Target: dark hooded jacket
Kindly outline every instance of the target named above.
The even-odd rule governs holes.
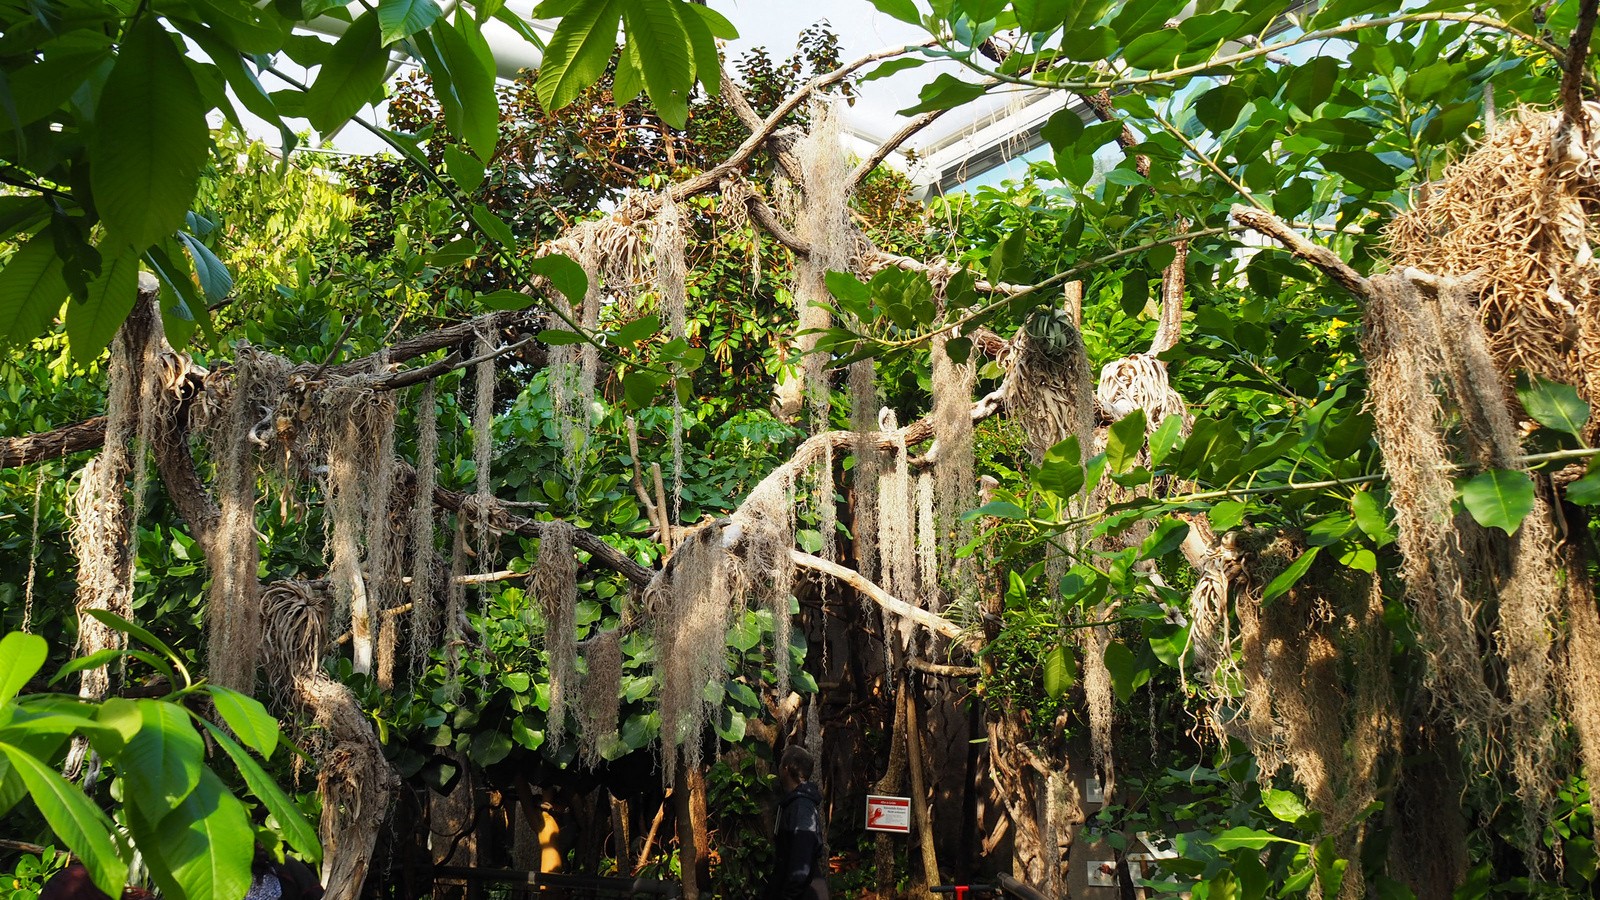
[[[775,833],[775,849],[772,872],[763,895],[763,900],[828,900],[827,867],[824,855],[820,805],[822,798],[819,789],[810,782],[803,782],[780,800]]]

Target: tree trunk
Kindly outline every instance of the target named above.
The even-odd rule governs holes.
[[[903,690],[905,709],[905,732],[911,779],[911,803],[921,852],[923,883],[919,893],[928,897],[932,896],[928,889],[940,883],[940,879],[924,770],[923,749],[915,696],[908,690]]]
[[[875,793],[891,795],[898,794],[902,785],[902,776],[907,764],[906,742],[900,738],[905,734],[907,725],[905,713],[906,708],[907,688],[904,681],[897,679],[895,711],[890,743],[890,755],[885,775],[875,785]],[[885,832],[876,835],[875,863],[877,876],[877,893],[884,900],[893,896],[896,879],[893,837]]]
[[[702,891],[709,893],[709,839],[707,830],[704,774],[696,767],[690,767],[680,756],[672,798],[674,805],[679,851],[681,886],[683,900],[700,900]]]

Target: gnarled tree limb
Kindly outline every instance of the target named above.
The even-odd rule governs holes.
[[[17,467],[82,451],[101,447],[104,442],[106,427],[106,416],[99,416],[64,426],[49,431],[15,437],[0,438],[0,468]]]
[[[1361,299],[1371,299],[1372,289],[1369,281],[1330,249],[1311,243],[1276,216],[1263,210],[1236,203],[1231,209],[1231,217],[1241,224],[1276,240],[1298,258],[1304,259]]]

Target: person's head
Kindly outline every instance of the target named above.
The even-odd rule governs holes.
[[[814,766],[813,757],[802,745],[792,744],[785,749],[780,759],[779,772],[779,783],[786,792],[792,790],[801,783],[810,780]]]

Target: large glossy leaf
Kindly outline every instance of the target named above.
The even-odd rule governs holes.
[[[1539,378],[1530,387],[1518,389],[1518,395],[1526,412],[1543,426],[1580,436],[1590,417],[1589,406],[1572,386],[1558,383]]]
[[[380,41],[387,45],[431,26],[440,15],[441,11],[434,0],[380,0],[378,7],[378,16],[380,27]]]
[[[212,685],[209,690],[214,704],[225,722],[242,743],[270,758],[276,748],[279,736],[279,723],[260,702],[235,690],[218,685]]]
[[[575,305],[585,297],[588,289],[588,275],[578,263],[566,256],[557,253],[531,260],[527,267],[529,271],[546,279],[565,297],[569,304]]]
[[[446,123],[451,132],[462,138],[480,160],[487,162],[492,157],[499,138],[499,107],[495,87],[492,57],[487,58],[487,47],[476,46],[482,39],[469,17],[458,11],[455,25],[440,21],[431,30],[439,55],[439,60],[448,71],[450,91],[456,102],[446,107]]]
[[[18,250],[0,272],[0,342],[20,343],[29,340],[44,330],[67,296],[68,288],[63,273],[63,265],[49,236],[42,235],[29,241]]]
[[[212,251],[196,238],[186,232],[178,232],[178,238],[188,252],[193,263],[195,272],[206,301],[214,304],[226,299],[232,290],[234,280],[232,275],[221,261]]]
[[[1056,700],[1063,696],[1076,680],[1076,666],[1071,654],[1064,645],[1058,645],[1046,653],[1043,668],[1043,685],[1046,695]]]
[[[148,813],[141,813],[134,837],[140,850],[160,863],[149,868],[167,900],[209,900],[244,896],[251,884],[251,862],[254,855],[254,835],[244,806],[209,769],[202,769],[196,786],[177,807],[157,823],[150,823]]]
[[[880,11],[894,18],[912,25],[921,25],[919,12],[913,0],[871,0],[872,4]]]
[[[549,43],[539,70],[536,90],[541,103],[549,110],[561,109],[603,74],[612,54],[624,4],[619,0],[578,0],[562,18]]]
[[[320,859],[322,851],[316,832],[294,803],[250,755],[235,741],[219,728],[206,721],[208,731],[234,762],[252,793],[260,800],[275,819],[284,839],[304,857],[313,861]]]
[[[209,138],[205,105],[200,90],[171,34],[161,27],[156,16],[142,16],[124,37],[119,55],[102,92],[89,142],[90,180],[96,206],[111,239],[141,251],[179,227],[194,196],[206,158]]]
[[[1460,484],[1462,499],[1468,511],[1481,526],[1499,529],[1509,535],[1515,532],[1524,518],[1532,511],[1535,501],[1535,489],[1527,473],[1493,468]]]
[[[674,0],[635,0],[623,6],[623,18],[630,44],[635,50],[646,91],[657,111],[668,124],[681,129],[687,122],[688,100],[694,81],[694,69],[687,32],[677,13]]]
[[[79,789],[30,754],[10,744],[0,744],[0,753],[4,754],[10,766],[8,778],[15,777],[21,780],[56,837],[72,851],[86,867],[96,887],[109,895],[120,896],[127,874],[127,864],[119,857],[112,839],[112,823]]]
[[[249,111],[275,125],[282,126],[280,112],[269,94],[256,76],[243,62],[238,50],[217,33],[203,25],[176,20],[174,23],[184,35],[194,40],[218,68],[239,100]]]
[[[374,95],[382,83],[389,59],[380,39],[380,27],[377,14],[369,12],[356,19],[332,48],[306,98],[306,115],[315,129],[324,134],[331,133],[357,113]]]
[[[1109,428],[1105,453],[1109,465],[1113,474],[1120,474],[1133,464],[1144,447],[1146,430],[1145,411],[1137,408]]]
[[[174,703],[147,699],[138,701],[143,724],[139,732],[123,751],[121,762],[123,775],[127,782],[127,799],[152,820],[158,821],[187,797],[199,783],[204,766],[204,744],[183,709]]]
[[[0,705],[9,702],[40,669],[48,655],[48,644],[42,637],[21,632],[10,632],[0,639]]]
[[[1271,581],[1263,592],[1261,601],[1264,605],[1270,603],[1290,590],[1308,570],[1320,552],[1321,547],[1310,547],[1299,556],[1294,562]]]
[[[1103,654],[1103,659],[1111,679],[1115,694],[1121,702],[1128,702],[1137,688],[1146,682],[1150,676],[1149,667],[1141,665],[1131,650],[1122,642],[1113,640],[1107,644]]]
[[[721,81],[721,64],[715,36],[704,18],[689,11],[704,8],[691,3],[686,3],[681,0],[671,0],[686,34],[692,51],[693,72],[691,78],[691,86],[696,79],[703,84],[707,94],[714,97],[720,95]]]

